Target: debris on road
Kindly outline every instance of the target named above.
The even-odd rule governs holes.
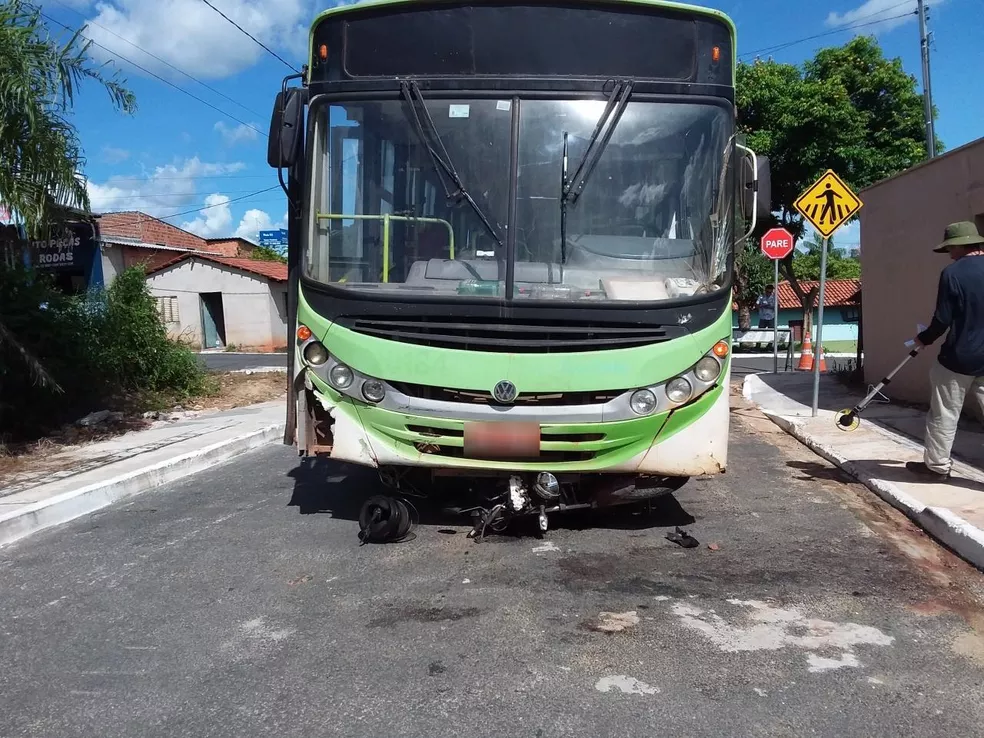
[[[594,688],[600,692],[606,693],[616,690],[620,691],[625,694],[642,695],[654,695],[660,692],[658,688],[640,681],[632,677],[621,675],[614,675],[599,679]]]
[[[694,548],[699,546],[699,541],[687,532],[678,527],[674,531],[666,534],[666,539],[685,548]]]
[[[622,613],[600,612],[597,619],[588,623],[587,627],[598,632],[613,633],[624,631],[639,624],[640,620],[635,610]]]

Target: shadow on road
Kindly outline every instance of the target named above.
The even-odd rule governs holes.
[[[287,474],[294,480],[294,490],[288,506],[297,507],[300,514],[327,513],[344,520],[357,521],[362,504],[373,494],[387,494],[388,490],[383,486],[374,470],[327,459],[307,458]],[[697,521],[672,494],[646,502],[600,510],[583,509],[550,514],[550,527],[554,529],[576,530],[595,529],[622,530],[640,530],[691,525]],[[440,504],[414,498],[412,502],[419,514],[419,525],[441,527],[441,532],[452,533],[454,527],[468,527],[470,523],[468,516],[445,511]],[[521,537],[538,535],[536,516],[527,516],[513,522],[502,535]],[[465,505],[465,500],[455,499],[444,489],[442,499],[455,505]]]

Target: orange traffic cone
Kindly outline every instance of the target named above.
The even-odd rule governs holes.
[[[820,373],[827,373],[827,366],[825,360],[825,352],[821,344],[818,348],[818,352],[820,363]],[[811,361],[811,371],[813,366]]]
[[[812,342],[811,337],[808,333],[804,333],[800,358],[798,366],[798,370],[807,371],[811,370],[813,366],[813,359]]]

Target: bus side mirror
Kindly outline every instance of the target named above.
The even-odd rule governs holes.
[[[757,204],[755,216],[760,220],[769,216],[772,212],[771,181],[770,163],[768,157],[758,155],[753,158],[747,151],[742,157],[741,166],[740,199],[743,216],[747,220],[751,220],[753,216],[753,206]],[[756,201],[755,194],[756,182],[758,196]]]
[[[302,91],[296,87],[277,94],[270,125],[267,157],[268,165],[276,169],[284,167],[289,168],[295,164],[299,153],[303,130],[304,106]]]

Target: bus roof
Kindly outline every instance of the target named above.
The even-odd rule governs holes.
[[[733,40],[733,52],[736,56],[736,43],[737,29],[732,19],[724,11],[668,0],[576,0],[587,5],[609,4],[614,5],[637,5],[690,12],[723,21],[728,28]],[[309,59],[313,51],[313,38],[314,30],[319,23],[329,17],[358,11],[363,9],[387,6],[406,6],[421,2],[421,0],[363,0],[352,4],[337,6],[323,11],[316,16],[311,27],[309,49]]]

